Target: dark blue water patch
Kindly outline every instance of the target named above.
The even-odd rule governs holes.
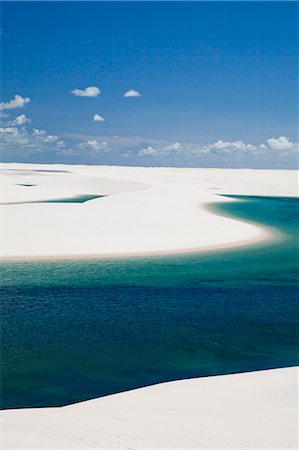
[[[2,405],[6,408],[62,405],[169,380],[297,365],[298,338],[298,305],[296,301],[298,290],[292,287],[239,289],[199,288],[156,288],[150,287],[108,286],[100,288],[7,288],[1,292],[5,301],[2,325],[6,332],[3,340]]]
[[[169,380],[298,365],[298,202],[293,199],[247,197],[236,202],[217,205],[217,213],[226,214],[262,224],[275,231],[275,240],[252,246],[194,255],[131,259],[11,262],[2,266],[2,364],[2,408],[62,405]]]
[[[45,200],[41,200],[23,201],[18,202],[2,203],[2,204],[6,205],[10,205],[40,203],[85,203],[85,202],[99,198],[105,197],[108,195],[79,195],[77,196],[54,199]],[[33,186],[35,185],[30,185]]]
[[[85,202],[99,198],[102,198],[108,196],[106,195],[80,195],[78,196],[65,198],[59,199],[55,199],[49,200],[39,201],[39,203],[85,203]]]

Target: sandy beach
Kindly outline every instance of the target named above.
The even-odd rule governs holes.
[[[211,213],[206,206],[216,202],[236,201],[218,194],[296,196],[296,171],[270,170],[177,169],[173,168],[159,168],[18,164],[4,164],[2,178],[2,227],[3,243],[2,256],[11,258],[95,256],[131,256],[201,251],[247,244],[269,238],[269,232],[255,225]],[[68,202],[81,196],[104,196],[81,203]]]
[[[2,448],[53,449],[85,448],[102,449],[202,449],[298,449],[298,406],[297,402],[298,386],[298,368],[289,368],[264,371],[170,382],[105,397],[65,407],[5,411],[2,416],[3,433]]]

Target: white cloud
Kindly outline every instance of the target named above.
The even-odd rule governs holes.
[[[29,133],[22,126],[21,128],[15,127],[0,127],[0,136],[1,152],[3,156],[9,154],[29,154],[37,150],[35,147],[33,151],[33,149],[31,145]]]
[[[60,140],[58,136],[47,134],[48,133],[44,130],[39,129],[35,129],[32,131],[32,135],[44,142],[49,143],[57,142]]]
[[[173,156],[185,151],[186,152],[190,152],[191,148],[189,145],[183,145],[179,143],[175,142],[177,143],[161,146],[150,146],[143,148],[138,152],[138,156],[142,156],[140,157],[147,156],[155,156],[155,157],[159,156],[166,157]]]
[[[103,122],[105,120],[101,115],[97,114],[95,114],[93,118],[93,121],[99,122]]]
[[[24,114],[22,114],[18,116],[12,121],[12,125],[24,125],[25,123],[29,123],[32,121]]]
[[[0,127],[0,140],[2,144],[19,145],[25,145],[30,144],[30,136],[26,129],[24,128],[12,127],[8,126],[10,127]]]
[[[218,141],[214,143],[209,146],[211,148],[222,150],[231,149],[240,150],[244,150],[251,149],[254,147],[250,144],[246,144],[242,141],[231,141],[233,142],[228,141],[218,140]]]
[[[83,97],[97,97],[101,92],[99,88],[95,86],[91,86],[84,89],[74,89],[71,93],[76,96]]]
[[[148,145],[163,145],[164,141],[160,139],[155,139],[138,136],[121,136],[113,135],[115,136],[107,135],[91,134],[69,133],[65,133],[64,136],[68,138],[82,142],[87,142],[85,141],[95,139],[97,140],[106,141],[110,149],[112,149],[116,151],[121,150],[135,149],[138,147],[144,147]]]
[[[251,157],[260,157],[264,156],[271,157],[275,155],[281,156],[283,157],[291,154],[298,150],[298,143],[291,142],[288,138],[284,137],[272,138],[266,140],[266,143],[259,144],[254,144],[246,143],[242,140],[232,141],[219,140],[213,143],[203,146],[194,144],[178,143],[155,146],[151,145],[141,148],[137,153],[138,156],[143,157],[150,157],[173,158],[178,156],[191,158],[194,157],[214,157],[228,157],[228,156],[236,158]]]
[[[48,135],[47,134],[45,130],[37,129],[33,129],[32,134],[34,136],[40,137]]]
[[[277,138],[272,137],[272,138],[267,139],[267,142],[269,146],[272,150],[283,151],[291,151],[298,150],[299,146],[298,143],[291,142],[289,138],[284,136],[281,136]]]
[[[79,148],[84,149],[88,149],[94,151],[92,152],[106,151],[109,149],[106,141],[99,141],[95,139],[93,139],[85,142],[83,142],[79,144]]]
[[[215,142],[198,150],[198,153],[224,154],[233,154],[240,155],[245,152],[246,153],[259,152],[259,147],[255,145],[245,143],[241,140],[235,141],[227,141],[219,140]]]
[[[55,147],[59,148],[63,148],[65,145],[64,141],[59,138],[58,136],[49,134],[44,130],[38,129],[34,129],[32,132],[32,136],[33,136],[40,142],[47,144],[55,144]]]
[[[56,136],[47,134],[46,130],[41,130],[35,129],[29,132],[24,126],[12,126],[0,127],[0,143],[3,156],[13,155],[12,156],[18,155],[27,156],[31,154],[47,151],[52,151],[56,152],[65,147],[65,142]]]
[[[123,97],[129,98],[130,97],[141,97],[142,94],[139,92],[135,90],[129,90],[124,93]]]
[[[48,135],[42,140],[45,142],[58,142],[59,138],[56,136],[52,135]]]
[[[12,109],[21,108],[31,101],[29,97],[27,97],[25,98],[19,95],[15,95],[13,99],[7,102],[4,102],[0,103],[0,110],[8,110]]]
[[[25,114],[21,114],[16,117],[15,119],[11,120],[4,120],[10,117],[9,116],[9,115],[2,112],[1,114],[0,112],[0,121],[2,126],[5,127],[12,127],[25,125],[27,123],[31,123],[31,119],[28,118]]]
[[[159,148],[150,146],[143,148],[139,150],[138,155],[139,156],[154,156],[159,155],[160,151]]]

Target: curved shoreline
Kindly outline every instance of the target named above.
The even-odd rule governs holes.
[[[259,235],[251,238],[238,240],[216,245],[195,247],[178,249],[160,250],[149,252],[108,253],[91,254],[51,255],[43,255],[33,256],[29,255],[11,256],[1,256],[0,261],[6,262],[21,261],[41,261],[80,260],[103,260],[126,259],[139,259],[161,257],[199,254],[220,251],[232,248],[241,248],[274,240],[275,233],[271,230],[265,227],[260,226],[253,222],[243,220],[239,220],[235,217],[227,215],[228,216],[218,214],[219,216],[228,218],[238,222],[245,223],[255,227],[259,229]]]
[[[194,254],[252,245],[274,238],[272,230],[255,223],[209,210],[209,205],[217,203],[237,201],[219,196],[218,187],[210,188],[197,179],[197,173],[202,176],[202,169],[194,170],[196,177],[187,182],[184,177],[185,169],[178,169],[172,173],[164,169],[122,168],[88,168],[79,166],[66,173],[47,172],[47,175],[36,174],[31,165],[32,173],[39,184],[30,191],[20,183],[16,186],[16,181],[23,181],[23,171],[6,175],[7,180],[4,184],[4,193],[11,203],[24,202],[20,204],[2,205],[3,213],[3,248],[2,261],[81,259],[125,259]],[[63,195],[67,197],[78,195],[78,182],[81,190],[91,183],[105,193],[110,189],[114,194],[81,204],[65,203],[35,203],[39,197],[53,199]],[[274,190],[277,174],[269,171],[269,194]],[[246,181],[247,195],[256,194],[256,184],[250,190]],[[233,192],[230,180],[225,182],[225,191]],[[218,175],[217,171],[209,170],[209,177]]]

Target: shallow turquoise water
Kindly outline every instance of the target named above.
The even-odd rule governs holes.
[[[55,199],[49,200],[39,201],[39,203],[85,203],[85,202],[99,198],[105,197],[105,195],[79,195],[77,196],[59,199]]]
[[[85,202],[99,198],[105,197],[108,195],[78,195],[76,196],[63,198],[46,200],[38,200],[24,201],[8,203],[4,203],[4,204],[9,205],[23,204],[30,203],[85,203]],[[33,187],[36,185],[30,184],[20,184],[18,185],[29,187]]]
[[[66,404],[168,380],[298,365],[298,290],[299,244],[298,239],[299,203],[296,198],[243,197],[237,202],[216,205],[217,212],[264,224],[275,231],[275,241],[238,249],[203,253],[195,255],[114,260],[68,260],[36,262],[9,262],[1,267],[2,283],[2,404],[4,408],[32,406],[50,406]]]

